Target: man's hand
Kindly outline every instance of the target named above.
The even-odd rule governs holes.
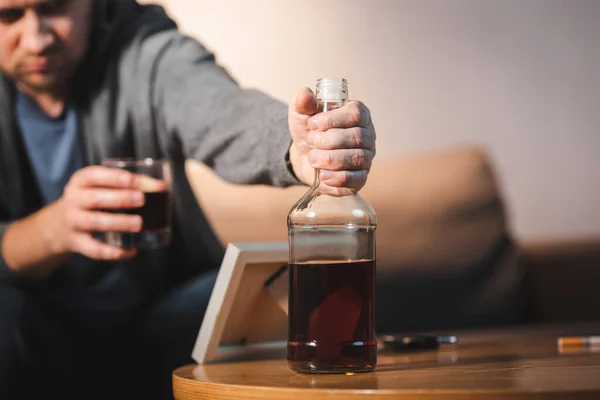
[[[136,254],[136,250],[127,250],[101,243],[92,237],[93,233],[113,231],[138,233],[142,228],[143,223],[140,216],[111,213],[112,209],[136,208],[143,206],[145,199],[142,191],[157,191],[164,190],[166,185],[163,181],[117,169],[97,166],[91,166],[80,170],[74,174],[65,188],[63,196],[58,200],[35,213],[23,219],[10,224],[0,245],[4,259],[10,268],[22,275],[37,279],[42,279],[48,276],[62,264],[70,254],[77,253],[99,260],[122,260],[130,258]]]
[[[290,160],[295,173],[302,182],[308,185],[312,184],[314,177],[314,169],[320,169],[320,176],[322,184],[335,192],[343,188],[359,190],[364,186],[375,154],[376,133],[370,117],[370,110],[363,104],[356,101],[350,101],[344,107],[334,110],[316,114],[317,108],[316,100],[313,93],[308,88],[304,88],[291,100],[288,117],[290,130],[293,141],[290,151]]]
[[[91,236],[95,232],[139,232],[142,228],[142,218],[138,215],[114,214],[103,210],[133,208],[141,207],[144,203],[144,195],[140,189],[142,184],[141,177],[126,171],[117,169],[97,166],[89,166],[75,173],[65,188],[63,195],[56,205],[56,219],[58,230],[55,243],[55,248],[58,253],[67,252],[79,253],[93,259],[106,260],[117,260],[130,258],[135,255],[135,250],[126,250],[99,242]]]

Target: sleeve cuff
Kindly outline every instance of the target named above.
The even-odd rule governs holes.
[[[298,178],[295,172],[294,171],[290,158],[290,150],[292,143],[291,141],[290,144],[286,153],[285,158],[285,163],[287,170],[291,177],[291,179],[295,181],[294,185],[295,184],[302,184],[302,183]]]
[[[283,116],[278,114],[273,118],[270,125],[273,129],[272,136],[268,138],[270,142],[268,154],[267,156],[270,161],[267,167],[271,177],[271,185],[278,187],[287,187],[295,185],[305,185],[298,178],[294,172],[290,159],[290,150],[292,143],[291,137],[289,131],[287,119],[287,112]]]

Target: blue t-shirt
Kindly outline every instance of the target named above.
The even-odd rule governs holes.
[[[25,95],[18,91],[16,102],[16,111],[17,121],[21,131],[23,139],[43,201],[46,205],[55,201],[61,196],[66,185],[74,172],[83,166],[83,158],[79,140],[76,113],[74,107],[66,107],[62,115],[57,118],[50,117]]]
[[[102,326],[109,324],[114,320],[127,318],[126,311],[139,301],[139,284],[132,275],[121,263],[96,262],[80,254],[74,254],[59,271],[60,285],[49,285],[44,295],[77,314],[80,322],[86,321],[87,324]],[[73,173],[83,166],[83,151],[80,146],[76,110],[72,107],[66,107],[64,114],[57,118],[49,117],[31,100],[20,92],[16,100],[16,117],[38,186],[44,202],[48,204],[60,198]]]

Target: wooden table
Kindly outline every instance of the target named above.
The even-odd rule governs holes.
[[[458,345],[443,347],[438,350],[425,350],[390,354],[380,353],[376,372],[350,375],[303,375],[292,372],[283,359],[207,365],[190,365],[177,369],[173,375],[174,396],[178,400],[222,399],[226,400],[265,399],[289,400],[386,399],[447,400],[470,399],[600,399],[600,347],[583,349],[561,350],[557,345],[557,336],[600,334],[600,324],[583,326],[524,327],[509,329],[460,332]]]

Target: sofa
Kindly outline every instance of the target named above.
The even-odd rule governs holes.
[[[376,318],[378,331],[401,331],[531,323],[546,323],[600,320],[600,296],[595,288],[600,280],[600,238],[571,238],[552,242],[536,241],[523,242],[516,240],[510,229],[510,220],[491,157],[483,148],[476,146],[461,146],[406,156],[376,157],[367,185],[359,193],[371,203],[377,214],[377,273]],[[236,185],[224,181],[204,165],[189,160],[186,167],[193,191],[218,239],[224,246],[232,242],[287,241],[286,215],[290,208],[308,189],[303,186],[276,188],[259,185]]]

